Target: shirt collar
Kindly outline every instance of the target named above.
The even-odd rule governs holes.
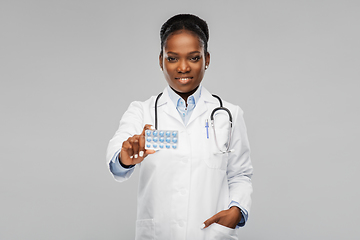
[[[190,103],[196,106],[201,96],[201,90],[202,88],[201,83],[198,88],[192,95],[188,97],[187,102],[188,106]],[[175,107],[178,107],[181,101],[178,101],[182,99],[168,84],[167,88],[169,96],[172,102],[174,103]]]

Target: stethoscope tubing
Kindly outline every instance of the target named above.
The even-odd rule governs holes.
[[[213,129],[215,141],[215,143],[220,152],[224,154],[230,152],[230,146],[232,135],[232,117],[231,113],[228,108],[222,107],[216,107],[212,112],[210,117],[211,123]],[[216,135],[214,119],[214,113],[215,115],[216,111],[220,111],[218,110],[223,110],[227,112],[229,117],[230,129],[228,136],[227,143],[228,143],[225,151],[224,151],[219,147]]]
[[[163,94],[161,91],[160,95],[159,93],[155,101],[155,128],[157,131],[158,127],[157,129],[158,124],[157,121],[158,123],[157,118],[157,104],[159,99],[162,95]]]
[[[230,152],[229,147],[230,149],[232,126],[232,115],[229,109],[228,109],[224,107],[223,106],[221,98],[216,95],[213,94],[212,96],[218,99],[220,104],[220,107],[216,107],[211,113],[210,118],[212,127],[213,127],[215,142],[217,147],[220,151],[220,152],[224,154]],[[223,110],[227,112],[229,117],[230,127],[230,129],[228,137],[228,142],[227,140],[228,145],[226,151],[222,151],[219,146],[217,141],[215,129],[214,120],[214,115],[218,110]],[[157,131],[158,127],[158,122],[157,105],[159,98],[162,96],[163,92],[159,93],[155,101],[155,128]]]

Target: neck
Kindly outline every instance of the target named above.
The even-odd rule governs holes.
[[[177,91],[170,86],[171,89],[182,98],[183,98],[186,104],[187,107],[187,101],[188,97],[192,95],[192,94],[196,92],[196,90],[200,87],[198,86],[194,89],[189,92],[184,93],[180,92]]]

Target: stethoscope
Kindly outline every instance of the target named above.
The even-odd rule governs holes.
[[[213,97],[217,98],[220,104],[220,107],[215,108],[211,113],[210,117],[211,123],[211,125],[213,129],[215,142],[217,147],[222,154],[223,152],[223,154],[231,152],[230,147],[231,139],[232,133],[231,135],[232,129],[232,115],[228,108],[223,107],[223,104],[221,99],[219,96],[212,94]],[[226,146],[226,150],[224,151],[219,147],[218,142],[216,136],[215,126],[214,121],[214,116],[217,111],[218,111],[221,110],[226,111],[229,117],[230,128],[229,132]],[[162,95],[163,93],[161,92],[157,97],[155,101],[155,129],[157,130],[158,123],[157,112],[157,104],[159,99]]]

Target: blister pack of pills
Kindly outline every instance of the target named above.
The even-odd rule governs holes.
[[[177,149],[178,145],[178,131],[174,130],[146,130],[145,133],[145,149],[152,149],[156,150],[165,149]]]

